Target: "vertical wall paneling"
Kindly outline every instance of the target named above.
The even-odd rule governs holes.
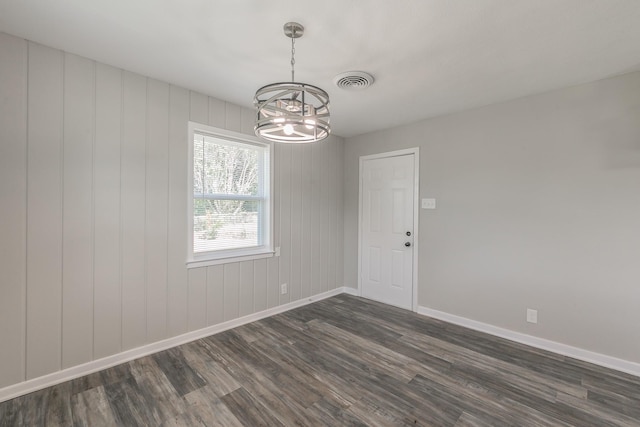
[[[267,273],[267,259],[259,259],[254,261],[254,312],[259,312],[265,310],[267,307],[267,282],[268,278]]]
[[[224,269],[223,265],[207,266],[207,305],[206,309],[208,326],[217,324],[224,321]]]
[[[281,251],[280,262],[280,285],[286,283],[289,288],[290,286],[291,238],[291,230],[290,226],[291,218],[291,152],[292,148],[291,144],[281,144],[279,163],[278,175],[280,183],[280,198],[279,202],[280,206],[280,214],[279,218],[280,226]],[[289,302],[290,294],[288,290],[286,294],[281,294],[279,300],[281,304]]]
[[[208,120],[208,125],[220,128],[225,128],[226,118],[226,102],[217,99],[209,97],[208,100],[209,105]]]
[[[206,268],[189,269],[188,277],[188,329],[191,331],[205,326],[207,317],[206,308],[207,295]],[[190,92],[190,120],[199,123],[208,123],[209,115],[209,101],[208,97],[194,92]]]
[[[331,138],[322,143],[321,150],[320,177],[321,181],[320,188],[320,198],[321,202],[320,219],[320,230],[327,230],[328,219],[330,210],[329,207],[329,199],[328,195],[329,191],[328,184],[330,177],[332,166],[328,160],[328,156],[331,144]],[[320,291],[325,293],[328,289],[328,260],[329,242],[330,236],[320,232],[320,246],[319,250],[320,256]]]
[[[327,227],[332,230],[336,230],[337,224],[336,212],[335,207],[340,204],[337,201],[337,188],[338,184],[336,179],[338,172],[338,162],[334,160],[337,158],[336,152],[337,143],[332,137],[329,141],[327,155],[327,168],[329,168],[329,172],[327,186],[327,202],[326,207],[328,219]],[[328,290],[336,288],[336,273],[337,237],[336,233],[331,233],[327,235],[328,239],[327,262],[328,280]]]
[[[96,64],[95,93],[96,98],[94,156],[94,264],[94,359],[117,353],[121,350],[122,315],[121,310],[120,259],[120,149],[122,106],[122,71],[102,64]]]
[[[0,201],[0,243],[0,269],[3,278],[0,287],[0,358],[0,388],[25,380],[25,321],[26,263],[26,233],[27,141],[27,43],[23,40],[5,35],[0,33],[0,91],[3,100],[0,104]]]
[[[65,54],[64,67],[64,101],[63,156],[63,282],[62,367],[66,368],[90,361],[93,357],[93,174],[94,114],[95,105],[94,92],[95,65],[93,61],[70,54]]]
[[[227,321],[238,317],[239,311],[239,288],[240,272],[239,263],[224,264],[224,283],[223,298],[224,320]]]
[[[188,278],[186,266],[187,248],[187,217],[186,213],[187,193],[187,123],[189,119],[190,100],[188,91],[174,86],[170,86],[169,139],[169,189],[168,228],[168,306],[167,310],[168,336],[174,336],[187,331],[187,290]]]
[[[322,235],[321,230],[322,217],[321,213],[322,207],[321,203],[322,187],[321,175],[322,155],[322,144],[312,144],[312,167],[311,171],[312,199],[311,207],[310,224],[312,228],[312,239],[310,248],[311,252],[311,269],[312,273],[311,278],[312,290],[312,294],[320,293],[322,289],[321,280],[321,257]]]
[[[28,62],[28,155],[27,198],[27,295],[26,362],[27,380],[57,371],[61,368],[62,276],[62,173],[63,104],[62,100],[63,84],[63,56],[61,52],[29,42]]]
[[[167,337],[167,301],[168,223],[168,170],[169,128],[168,124],[169,112],[169,85],[152,79],[147,79],[147,128],[146,151],[146,226],[145,235],[146,258],[147,338],[150,343]]]
[[[254,128],[255,114],[255,110],[247,108],[241,108],[241,123],[240,128],[242,133],[250,135],[255,135]]]
[[[279,263],[280,257],[267,258],[267,308],[273,308],[279,304]]]
[[[290,246],[291,250],[290,263],[289,291],[290,301],[295,301],[301,299],[301,254],[302,250],[301,243],[302,228],[301,230],[302,214],[302,161],[303,145],[292,144],[291,149],[290,175],[291,179],[290,190],[291,194],[290,223]]]
[[[122,248],[121,252],[122,278],[122,331],[123,349],[130,349],[146,343],[146,330],[145,259],[146,199],[145,195],[146,163],[146,78],[125,71],[123,77],[123,130],[121,150],[121,230]]]
[[[191,331],[203,328],[207,323],[206,315],[207,303],[206,287],[207,279],[207,270],[207,267],[188,269],[188,278],[190,289],[188,296],[188,330]],[[197,286],[196,291],[192,292],[191,286],[195,284]]]
[[[226,110],[225,119],[225,129],[238,132],[241,132],[241,107],[230,103],[225,103],[225,112]]]
[[[190,103],[189,120],[200,123],[207,124],[209,117],[209,99],[207,96],[191,91],[189,93],[190,99]]]
[[[337,248],[336,255],[337,259],[336,272],[336,286],[344,286],[344,192],[343,188],[344,178],[344,143],[337,143],[336,156],[333,160],[337,163],[336,184],[336,189],[337,193],[334,201],[336,208],[335,208],[337,219],[337,226],[334,232],[337,239]]]
[[[340,180],[342,140],[334,137],[322,144],[296,146],[276,144],[272,161],[273,244],[280,249],[281,256],[187,270],[187,124],[190,120],[253,135],[254,111],[116,68],[0,33],[0,88],[3,97],[0,106],[0,272],[0,389],[148,344],[311,296],[334,286],[343,246],[338,244],[342,207]],[[288,294],[280,294],[281,284],[288,283]]]
[[[274,217],[272,222],[273,226],[273,242],[274,248],[281,247],[280,225],[280,181],[278,172],[281,166],[281,153],[283,144],[274,144],[272,166],[274,178],[272,192],[271,192],[273,207],[273,213]],[[279,273],[281,256],[270,258],[268,262],[267,302],[268,309],[277,306],[280,302],[280,286]]]
[[[301,247],[302,249],[300,262],[301,268],[301,296],[304,298],[311,296],[312,292],[312,240],[314,225],[312,218],[313,211],[312,204],[312,145],[306,144],[302,146],[302,170],[303,172],[301,181],[302,201],[301,212],[302,210],[301,233]]]
[[[240,276],[239,281],[238,296],[239,310],[238,315],[241,317],[250,314],[254,312],[254,261],[244,261],[239,263]]]

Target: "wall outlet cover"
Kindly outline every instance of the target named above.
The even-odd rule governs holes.
[[[423,198],[421,202],[421,208],[424,209],[436,209],[436,199],[434,198]]]

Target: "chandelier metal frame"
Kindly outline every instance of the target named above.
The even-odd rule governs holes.
[[[254,97],[254,104],[257,110],[257,114],[254,129],[256,136],[275,142],[294,143],[307,143],[321,141],[330,135],[329,95],[319,87],[303,83],[295,82],[295,39],[301,37],[304,32],[304,28],[301,24],[294,22],[289,22],[284,25],[284,34],[292,40],[291,55],[291,82],[282,82],[270,84],[258,89]]]

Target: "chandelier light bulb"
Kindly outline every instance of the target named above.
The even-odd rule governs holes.
[[[292,135],[294,131],[294,129],[292,125],[290,124],[286,124],[283,129],[283,132],[287,135]]]

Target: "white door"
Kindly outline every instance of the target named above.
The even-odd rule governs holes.
[[[409,154],[363,160],[361,164],[361,175],[360,274],[361,296],[406,309],[413,309],[414,216],[415,178],[414,164],[415,154]]]

